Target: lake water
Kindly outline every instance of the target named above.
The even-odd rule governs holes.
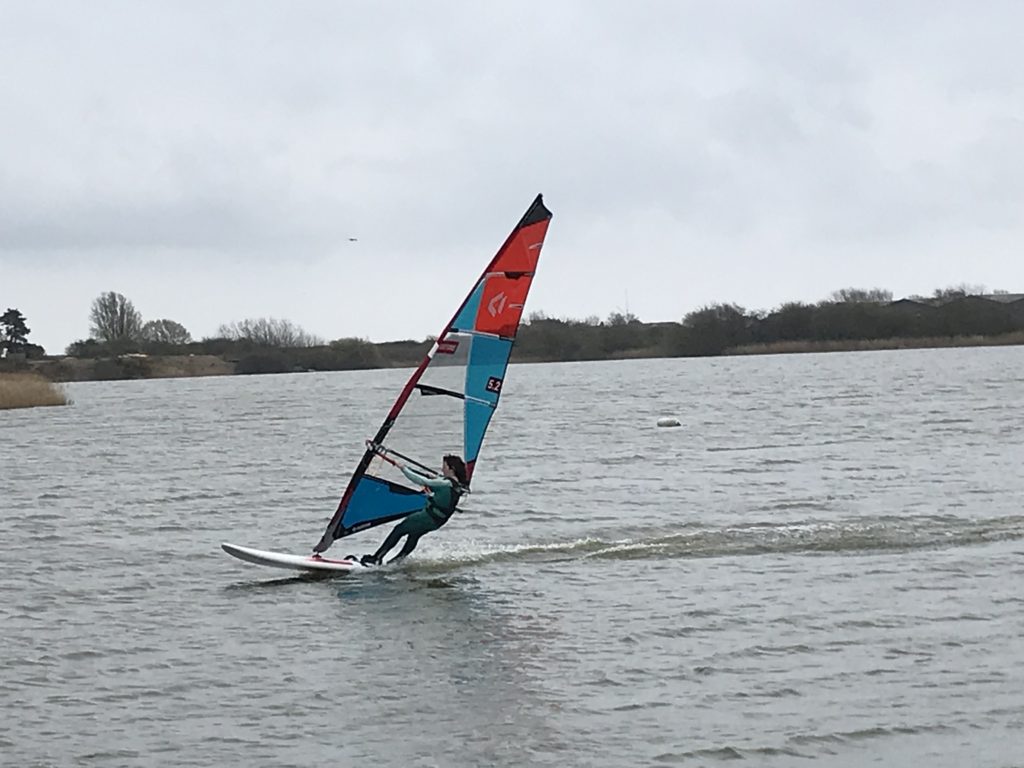
[[[0,412],[0,539],[3,543],[0,601],[0,764],[7,766],[399,766],[914,765],[1006,768],[1024,764],[1024,347],[513,366],[464,513],[424,541],[401,568],[313,582],[241,563],[220,552],[220,541],[302,553],[316,543],[363,448],[408,372],[388,371],[80,384],[70,386],[74,407]],[[333,553],[372,551],[388,530],[379,528],[336,543]],[[677,416],[682,428],[656,428],[661,415]]]

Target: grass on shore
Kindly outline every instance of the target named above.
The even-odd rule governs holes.
[[[1024,344],[1024,332],[1019,331],[997,336],[970,336],[880,339],[876,340],[822,341],[787,341],[739,346],[726,350],[725,354],[736,355],[779,354],[826,352],[938,348],[1014,345]]]
[[[1,373],[0,378],[0,410],[5,409],[45,406],[68,405],[70,401],[62,387],[37,374],[29,373]]]

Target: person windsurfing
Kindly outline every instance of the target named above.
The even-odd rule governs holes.
[[[441,477],[432,478],[424,476],[410,469],[405,465],[386,456],[370,442],[369,447],[397,467],[414,484],[423,487],[426,498],[423,508],[402,520],[390,533],[375,553],[363,555],[360,559],[361,565],[382,565],[384,556],[406,535],[406,540],[400,552],[391,562],[405,558],[415,549],[421,537],[440,528],[451,518],[461,497],[467,491],[468,481],[465,463],[460,456],[450,454],[443,457]]]

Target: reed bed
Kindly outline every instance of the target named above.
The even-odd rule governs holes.
[[[0,373],[0,409],[8,409],[45,406],[68,405],[70,401],[63,387],[52,382],[42,376],[32,373]]]
[[[1017,345],[1024,344],[1024,332],[1018,331],[996,336],[972,336],[900,338],[868,340],[820,341],[785,341],[739,346],[726,350],[724,354],[731,355],[783,354],[802,353],[910,349]]]

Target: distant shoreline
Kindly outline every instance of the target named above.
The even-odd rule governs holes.
[[[1010,333],[993,336],[971,335],[948,337],[902,338],[867,340],[827,341],[784,341],[745,345],[727,349],[722,356],[814,353],[917,349],[929,349],[988,346],[1011,346],[1024,344],[1024,331],[1015,331]]]
[[[0,376],[5,372],[28,371],[39,374],[54,382],[102,381],[244,375],[237,370],[238,362],[218,355],[135,355],[98,358],[50,357],[18,363],[0,360]],[[710,355],[705,357],[715,357],[915,349],[1024,345],[1024,330],[991,336],[971,335],[940,337],[829,341],[794,340],[742,345],[725,349],[720,355]],[[641,359],[670,359],[676,357],[700,357],[691,355],[679,356],[659,354],[654,350],[637,349],[601,356],[587,357],[586,361]],[[581,358],[569,358],[540,355],[522,354],[513,356],[512,363],[581,362]],[[355,367],[342,370],[376,370],[415,366],[414,362],[402,358],[387,365]],[[297,368],[286,372],[305,372],[319,369]]]

